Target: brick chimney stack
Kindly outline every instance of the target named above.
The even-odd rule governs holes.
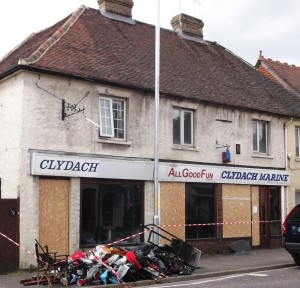
[[[173,17],[171,21],[171,24],[174,32],[185,38],[191,38],[197,40],[203,40],[203,29],[204,25],[203,21],[197,18],[196,18],[182,13],[178,15]]]
[[[132,0],[98,0],[99,8],[102,14],[113,15],[132,19],[132,8],[134,4]]]

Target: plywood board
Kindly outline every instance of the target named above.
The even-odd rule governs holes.
[[[160,184],[160,224],[162,228],[173,234],[179,238],[185,240],[185,226],[178,226],[178,224],[185,225],[185,183],[174,183],[164,182]],[[163,225],[171,225],[169,224],[176,225],[176,227],[167,227]],[[160,242],[165,243],[164,240]]]
[[[229,224],[223,225],[223,238],[251,237],[251,202],[250,185],[223,185],[222,189],[223,211],[223,222],[227,223],[230,222],[249,222],[246,224]]]
[[[252,186],[251,188],[252,200],[252,222],[253,220],[252,227],[252,246],[259,246],[260,244],[260,226],[258,220],[259,222],[259,187],[255,186]]]
[[[39,209],[39,237],[38,241],[43,245],[48,245],[49,251],[58,252],[58,254],[69,254],[69,198],[70,182],[69,180],[47,179],[40,179]]]

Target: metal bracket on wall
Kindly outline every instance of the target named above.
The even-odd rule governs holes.
[[[66,117],[68,117],[78,113],[84,113],[85,109],[85,107],[79,108],[78,109],[77,104],[71,104],[67,102],[63,99],[62,100],[62,120],[64,121]],[[70,111],[71,113],[69,114],[68,115],[66,111]]]
[[[217,140],[216,142],[216,148],[228,148],[231,146],[227,144],[226,145],[222,144],[220,144]]]

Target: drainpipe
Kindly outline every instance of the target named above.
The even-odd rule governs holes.
[[[286,215],[286,209],[287,205],[288,197],[289,188],[287,187],[281,186],[281,217],[282,225]],[[284,124],[284,136],[285,154],[285,169],[288,170],[288,160],[287,141],[287,126],[294,121],[292,117],[290,120],[285,123]],[[286,194],[286,198],[285,196]]]

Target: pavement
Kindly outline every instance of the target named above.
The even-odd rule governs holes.
[[[184,275],[180,276],[176,275],[163,279],[162,279],[160,283],[172,283],[181,281],[201,279],[213,277],[237,274],[249,273],[253,272],[270,270],[296,266],[290,254],[283,248],[277,248],[275,249],[267,249],[253,250],[248,253],[242,252],[225,255],[208,255],[202,254],[200,260],[200,268],[194,270],[192,275]],[[32,274],[27,271],[19,271],[5,275],[0,275],[0,288],[8,287],[11,288],[17,288],[26,287],[22,284],[20,284],[20,280],[27,278],[31,278]],[[157,282],[153,280],[145,280],[132,283],[125,283],[133,287],[138,287],[157,284]],[[65,287],[56,283],[55,287]],[[111,287],[117,285],[107,285],[106,288]]]

